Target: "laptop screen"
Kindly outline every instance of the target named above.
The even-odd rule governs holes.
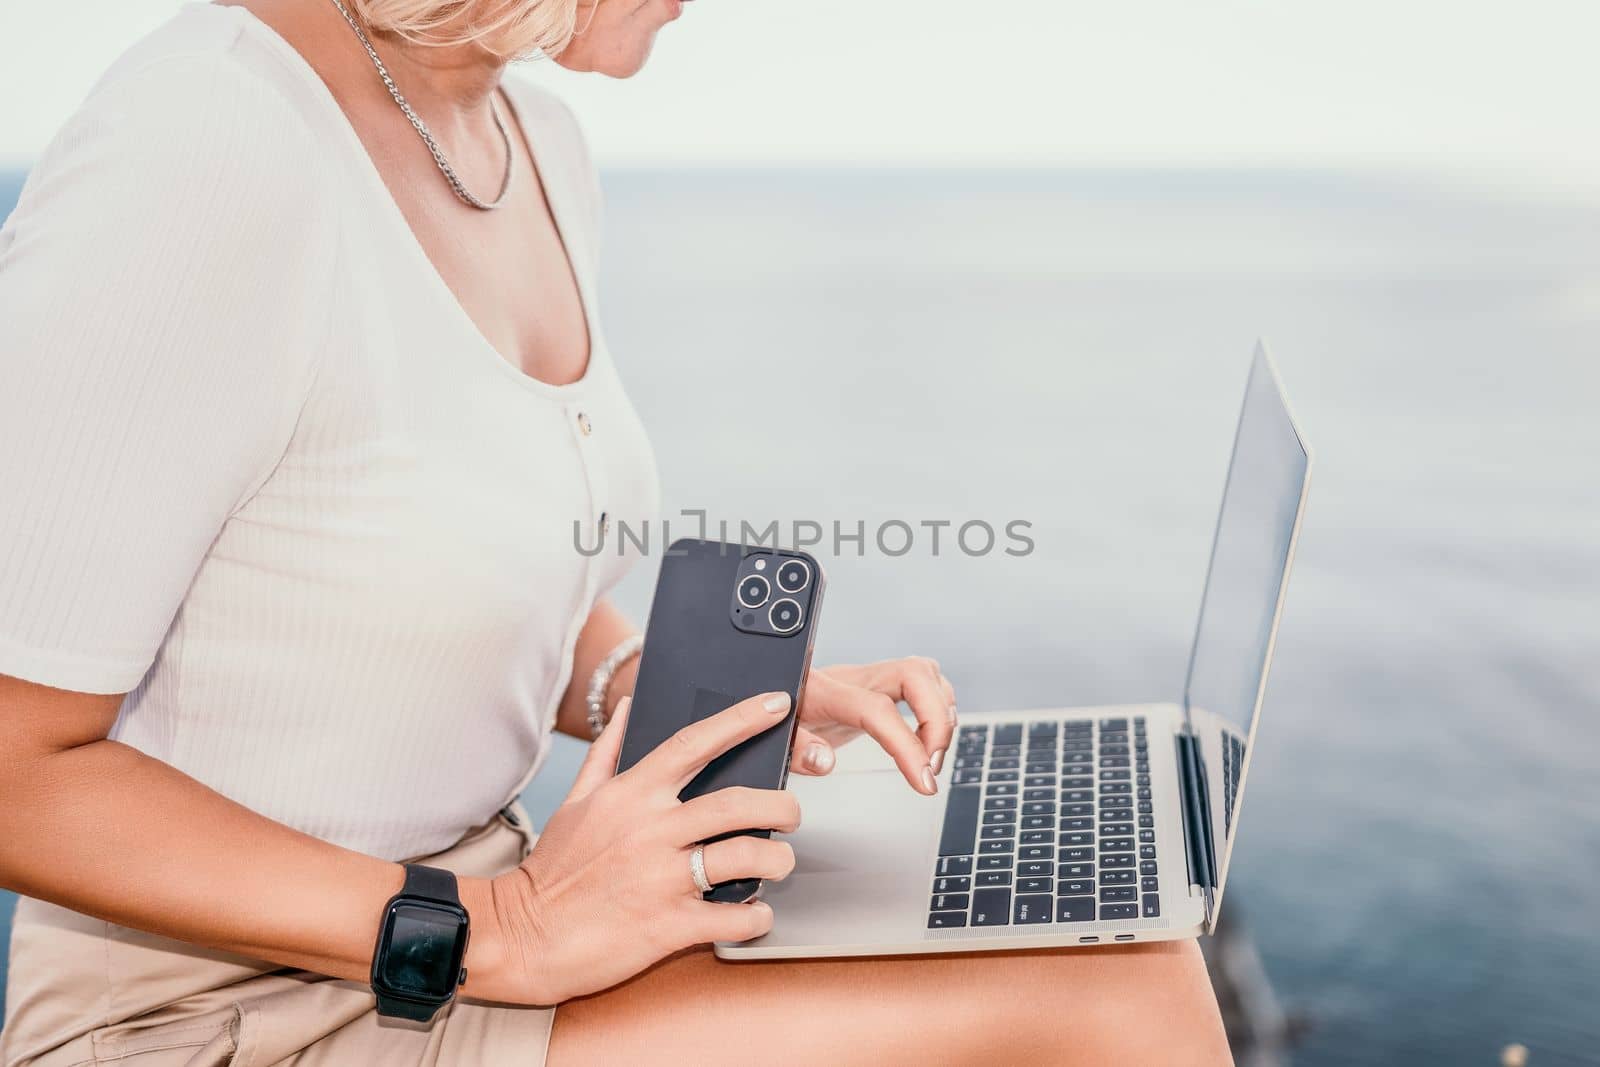
[[[1229,467],[1190,662],[1185,696],[1186,712],[1198,741],[1207,781],[1218,870],[1216,880],[1218,906],[1242,796],[1242,788],[1310,468],[1310,455],[1290,415],[1280,384],[1264,349],[1258,347],[1251,367]]]
[[[1248,734],[1254,722],[1289,559],[1289,553],[1309,469],[1309,458],[1263,350],[1258,349],[1252,364],[1230,464],[1190,662],[1186,693],[1188,706],[1217,714],[1242,734]]]

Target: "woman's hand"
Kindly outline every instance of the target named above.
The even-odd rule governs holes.
[[[473,910],[475,958],[470,959],[465,996],[520,1004],[552,1004],[610,987],[684,947],[720,940],[743,941],[769,931],[774,916],[766,903],[724,904],[703,901],[691,875],[690,854],[696,843],[745,828],[792,832],[800,823],[799,803],[788,792],[734,787],[680,803],[678,793],[708,762],[742,741],[780,724],[791,703],[785,693],[754,697],[683,729],[625,773],[614,775],[628,710],[625,702],[590,751],[569,796],[549,821],[527,861],[510,873],[463,890],[463,902],[489,900],[487,917]],[[736,879],[781,880],[793,870],[794,854],[787,843],[742,835],[705,845],[705,876],[713,883]]]
[[[956,693],[934,659],[912,657],[859,666],[835,666],[811,671],[802,700],[791,767],[797,774],[824,775],[834,768],[834,748],[864,732],[870,735],[888,752],[912,787],[929,796],[936,792],[935,779],[956,727]],[[907,703],[919,724],[914,730],[907,725],[898,708],[899,702]]]

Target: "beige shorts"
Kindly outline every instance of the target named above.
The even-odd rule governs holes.
[[[5,1026],[0,1033],[0,1063],[7,1067],[83,1067],[108,1063],[137,1067],[266,1067],[282,1063],[302,1067],[476,1067],[536,1067],[544,1062],[555,1009],[507,1007],[457,1000],[428,1025],[378,1019],[373,993],[363,985],[211,951],[93,919],[26,897],[18,903],[12,940]],[[465,875],[490,876],[512,868],[528,854],[534,839],[525,813],[515,806],[427,862]]]

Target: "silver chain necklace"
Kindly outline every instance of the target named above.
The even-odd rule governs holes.
[[[506,199],[513,179],[515,158],[510,137],[493,97],[490,101],[491,114],[504,145],[506,156],[505,170],[499,193],[493,201],[485,202],[471,193],[457,175],[423,121],[414,111],[399,90],[360,24],[342,0],[331,0],[355,33],[395,102],[410,122],[425,145],[456,196],[471,207],[486,211],[500,207]]]

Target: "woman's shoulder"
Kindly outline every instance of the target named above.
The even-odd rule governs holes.
[[[244,9],[192,3],[127,50],[102,75],[62,132],[67,148],[98,140],[108,147],[158,146],[186,166],[270,177],[276,170],[306,166],[301,150],[314,147],[327,120],[325,102],[317,97],[320,85],[294,54],[284,55],[289,46],[266,31]]]
[[[524,76],[509,74],[503,79],[502,87],[513,103],[538,160],[543,179],[562,181],[582,197],[597,222],[600,208],[598,179],[587,142],[575,113],[560,96]]]

